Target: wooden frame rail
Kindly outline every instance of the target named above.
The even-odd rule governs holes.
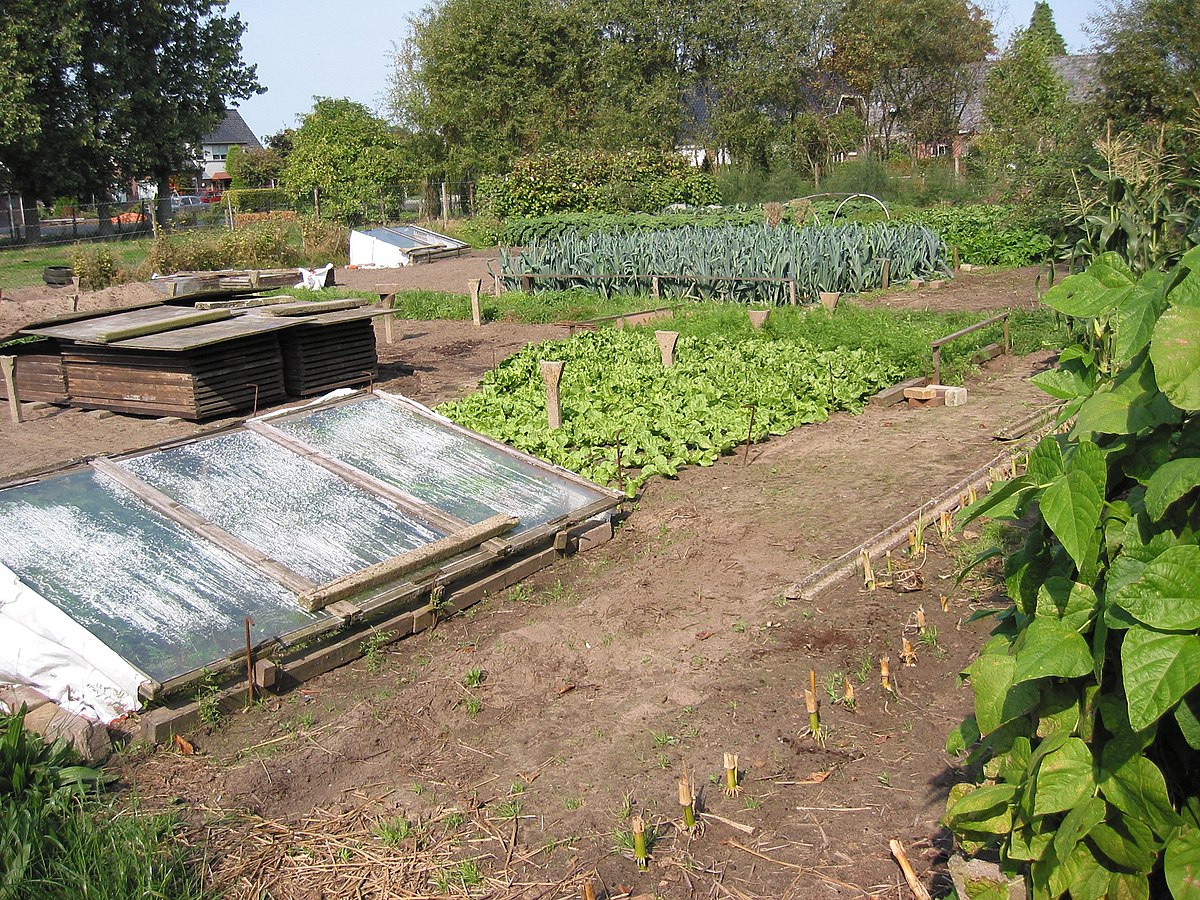
[[[933,384],[940,384],[941,362],[941,347],[951,341],[1003,320],[1003,337],[1002,352],[1007,354],[1011,353],[1011,341],[1009,319],[1010,311],[1005,311],[975,324],[935,340],[930,343],[933,360]]]

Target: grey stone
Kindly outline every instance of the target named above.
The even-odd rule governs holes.
[[[47,703],[28,713],[25,719],[25,725],[27,729],[40,735],[48,744],[60,739],[70,744],[89,765],[101,764],[112,755],[112,743],[106,726],[64,710],[52,703]]]
[[[979,900],[969,893],[969,885],[977,885],[982,882],[1001,891],[1007,886],[1007,900],[1027,900],[1028,896],[1024,879],[1008,879],[1001,871],[998,864],[977,859],[966,859],[956,854],[949,859],[948,867],[959,900]]]
[[[159,424],[163,424],[168,425],[181,424],[184,420],[178,417],[172,416],[167,416],[155,420]]]
[[[107,419],[116,415],[117,414],[110,410],[92,410],[85,413],[90,417],[99,420]]]

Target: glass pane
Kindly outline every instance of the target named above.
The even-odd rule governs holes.
[[[446,429],[436,422],[384,399],[373,399],[319,410],[272,424],[287,434],[473,524],[496,514],[516,515],[522,521],[517,531],[531,528],[592,503],[602,496],[484,443]]]
[[[119,462],[121,466],[181,504],[191,508],[236,537],[319,584],[369,566],[446,535],[312,463],[251,432],[236,432]]]
[[[298,608],[293,594],[225,552],[145,507],[133,495],[100,474],[86,470],[0,492],[0,560],[36,592],[63,610],[127,660],[158,680],[189,672],[244,647],[244,616],[250,615],[256,623],[251,635],[255,642],[296,629],[320,618]]]

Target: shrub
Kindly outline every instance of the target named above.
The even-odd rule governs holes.
[[[299,221],[299,216],[296,212],[289,210],[275,210],[264,212],[236,213],[234,217],[235,229],[269,222],[292,223]]]
[[[72,267],[81,289],[91,291],[100,290],[110,286],[118,279],[118,263],[108,246],[102,244],[76,245],[72,258]]]
[[[1200,854],[1200,549],[1200,349],[1194,337],[1200,332],[1200,249],[1192,249],[1171,272],[1153,271],[1137,279],[1120,257],[1109,253],[1047,293],[1044,303],[1081,323],[1084,340],[1061,353],[1058,368],[1034,377],[1041,388],[1066,403],[1060,421],[1076,420],[1068,435],[1048,435],[1030,454],[1024,473],[996,487],[967,513],[1027,523],[1026,541],[1006,562],[1006,589],[1013,602],[999,613],[994,634],[968,669],[976,711],[952,734],[946,748],[956,753],[976,744],[971,762],[982,767],[975,782],[951,790],[946,820],[968,850],[992,846],[1009,874],[1027,873],[1035,897],[1195,897]]]
[[[227,190],[222,197],[227,200],[235,213],[256,212],[266,212],[291,208],[294,199],[290,193],[278,188],[252,188]]]
[[[312,265],[322,265],[329,262],[344,264],[348,262],[350,229],[346,225],[328,220],[318,220],[314,217],[307,216],[299,219],[302,250],[304,261]]]
[[[258,268],[289,267],[299,265],[299,253],[292,244],[288,227],[281,222],[267,222],[233,231],[181,232],[162,235],[153,242],[138,275],[146,278],[152,273],[165,274],[182,271],[208,271],[232,268]]]
[[[683,157],[647,150],[633,150],[619,153],[564,151],[529,156],[518,160],[508,175],[481,178],[476,195],[484,209],[495,217],[539,216],[557,212],[614,211],[620,210],[653,212],[675,203],[701,206],[719,202],[720,193],[712,177],[692,168]]]

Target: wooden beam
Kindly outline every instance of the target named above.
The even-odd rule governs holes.
[[[10,416],[14,424],[22,424],[23,418],[15,380],[15,365],[16,357],[12,355],[2,355],[0,359],[0,368],[2,372],[9,405]]]
[[[318,450],[305,442],[283,432],[266,422],[258,419],[245,422],[245,428],[298,455],[360,488],[390,501],[400,508],[439,530],[448,533],[459,531],[470,524],[425,502],[414,496]]]
[[[518,518],[507,516],[493,516],[476,525],[471,525],[451,535],[349,574],[308,591],[298,597],[299,604],[309,611],[317,611],[339,600],[343,600],[458,555],[478,546],[485,541],[510,530],[520,523]]]
[[[226,531],[196,512],[181,505],[162,492],[140,480],[127,470],[105,458],[97,458],[90,463],[95,470],[119,483],[151,508],[230,553],[267,577],[273,579],[299,595],[317,588],[314,582],[297,573]]]

